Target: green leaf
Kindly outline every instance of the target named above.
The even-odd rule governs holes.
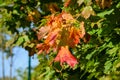
[[[16,43],[16,45],[20,46],[23,42],[24,40],[22,36],[20,37],[19,37]]]
[[[13,10],[13,14],[19,15],[19,14],[17,10]]]
[[[101,29],[103,28],[99,28],[97,32],[98,36],[100,37],[103,30]]]
[[[41,22],[40,27],[45,25],[47,21],[46,19],[43,19],[39,22]]]
[[[106,14],[107,15],[111,15],[109,14],[113,13],[114,9],[110,9],[112,10],[107,11],[109,10],[106,10],[97,14],[97,16],[102,17],[100,18],[104,18]]]
[[[116,28],[114,29],[119,36],[120,34],[120,28]]]
[[[91,5],[92,3],[92,1],[90,0],[84,0],[84,3],[87,5]]]
[[[112,62],[110,61],[106,61],[105,66],[104,64],[105,71],[104,69],[104,73],[109,74],[111,70],[110,70],[112,66]]]
[[[92,51],[94,52],[89,53],[86,57],[86,59],[90,60],[93,55],[98,51],[96,50]]]
[[[28,45],[30,48],[33,48],[35,44],[33,43],[32,43]]]
[[[120,8],[120,2],[115,6],[118,8]]]
[[[91,70],[93,70],[94,62],[94,60],[90,60],[87,62],[86,69],[89,70],[90,72],[94,72]]]
[[[109,54],[117,53],[117,52],[119,48],[117,47],[115,47],[109,50]]]
[[[26,35],[24,35],[23,38],[25,41],[26,42],[30,42],[30,40],[28,36]]]

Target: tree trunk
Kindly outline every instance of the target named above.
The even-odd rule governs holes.
[[[2,72],[3,80],[5,80],[5,72],[4,59],[4,45],[3,47],[4,43],[4,38],[2,34],[2,30],[0,34],[0,35],[2,38],[2,43],[1,47],[2,55]]]
[[[28,80],[31,80],[31,57],[29,55],[28,65],[29,69],[28,67]]]
[[[12,80],[12,71],[13,63],[13,59],[12,48],[10,48],[10,59],[11,57],[10,64],[10,80]]]
[[[2,70],[3,80],[5,80],[5,74],[4,63],[4,54],[2,50]]]

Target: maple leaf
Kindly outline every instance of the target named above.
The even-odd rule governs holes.
[[[38,40],[39,40],[45,37],[48,32],[49,32],[50,28],[49,26],[43,26],[45,27],[41,27],[37,33]]]
[[[70,34],[68,38],[69,38],[68,43],[69,41],[69,46],[72,47],[73,47],[80,42],[80,34],[79,36],[80,32],[79,29],[77,29],[74,27],[73,26],[70,30]]]
[[[83,38],[85,34],[84,22],[81,22],[80,25],[80,38]]]
[[[80,24],[80,28],[75,28],[74,26],[70,28],[70,33],[68,38],[69,38],[68,42],[70,43],[68,44],[70,47],[74,47],[76,45],[80,42],[80,39],[84,38],[85,34],[86,34],[84,26],[84,22],[81,22]]]
[[[77,2],[79,6],[85,1],[83,0],[78,0]]]
[[[56,40],[58,36],[58,34],[60,30],[61,29],[58,29],[54,30],[54,31],[49,33],[47,39],[46,37],[45,43],[51,45],[49,46],[54,46],[52,45],[56,44]]]
[[[68,48],[68,46],[61,46],[57,55],[55,59],[54,58],[55,63],[56,61],[60,61],[61,66],[65,61],[69,66],[71,66],[72,68],[78,63],[76,58],[72,55]]]
[[[71,14],[64,12],[62,12],[62,16],[63,20],[75,20]]]
[[[91,6],[86,6],[81,13],[82,16],[86,19],[88,19],[91,15],[95,15],[95,13]]]
[[[42,43],[38,44],[37,44],[36,48],[39,50],[37,54],[41,54],[44,50],[45,53],[49,53],[50,49],[50,46],[46,44]]]

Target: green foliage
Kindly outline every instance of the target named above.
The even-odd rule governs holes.
[[[56,53],[52,52],[49,54],[42,54],[38,55],[38,58],[40,62],[33,72],[33,77],[32,75],[33,80],[58,80],[56,79],[65,80],[91,80],[95,79],[104,80],[113,80],[111,79],[118,80],[120,77],[120,65],[120,13],[120,1],[118,0],[107,0],[113,3],[109,2],[110,6],[107,4],[102,4],[98,2],[91,0],[71,0],[69,7],[65,8],[63,4],[62,0],[52,0],[48,1],[44,0],[28,0],[30,1],[24,0],[15,0],[13,1],[8,3],[5,1],[0,1],[0,28],[3,28],[4,25],[9,32],[10,30],[12,34],[16,36],[8,42],[7,41],[7,46],[21,46],[28,50],[30,52],[30,56],[38,52],[37,51],[35,47],[38,43],[43,41],[38,41],[35,31],[40,27],[46,24],[46,19],[43,18],[47,16],[54,12],[54,9],[57,9],[58,13],[60,13],[62,9],[66,11],[71,13],[78,21],[85,21],[85,25],[86,33],[87,31],[90,35],[90,40],[88,43],[84,43],[81,39],[79,46],[78,44],[75,49],[70,49],[73,54],[77,57],[79,64],[76,65],[75,68],[71,68],[67,65],[65,63],[62,67],[58,64],[60,63],[53,62],[56,55]],[[58,10],[57,7],[53,6],[53,3],[57,4],[59,8]],[[106,1],[104,0],[97,0],[100,1]],[[79,25],[77,22],[75,25]],[[18,30],[22,28],[22,31]],[[50,10],[53,9],[53,12]],[[50,6],[52,5],[52,9]]]

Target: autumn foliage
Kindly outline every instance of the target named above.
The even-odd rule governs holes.
[[[40,27],[39,32],[38,30],[37,35],[39,40],[43,39],[43,43],[37,44],[37,49],[39,50],[38,54],[43,53],[41,52],[49,53],[52,48],[53,51],[57,51],[58,53],[55,59],[55,61],[60,61],[60,62],[62,66],[62,63],[66,62],[68,64],[72,67],[74,67],[75,64],[77,64],[77,60],[76,59],[71,53],[69,50],[69,48],[74,48],[79,42],[80,44],[80,39],[83,39],[85,35],[85,33],[84,22],[79,22],[75,19],[74,18],[70,13],[62,11],[64,12],[57,14],[58,13],[54,14],[53,14],[47,17],[47,21],[46,25]],[[78,24],[78,26],[74,25],[77,24]]]
[[[10,34],[14,34],[14,38],[13,38],[7,42],[5,46],[21,46],[26,49],[29,53],[29,57],[35,54],[37,54],[39,62],[41,62],[35,68],[33,74],[34,78],[32,79],[37,80],[97,80],[95,79],[104,80],[119,80],[120,78],[120,42],[120,17],[119,19],[120,13],[120,0],[14,0],[11,4],[13,5],[6,3],[7,5],[0,3],[0,17],[2,13],[2,17],[0,19],[1,25],[6,29],[12,33]]]

